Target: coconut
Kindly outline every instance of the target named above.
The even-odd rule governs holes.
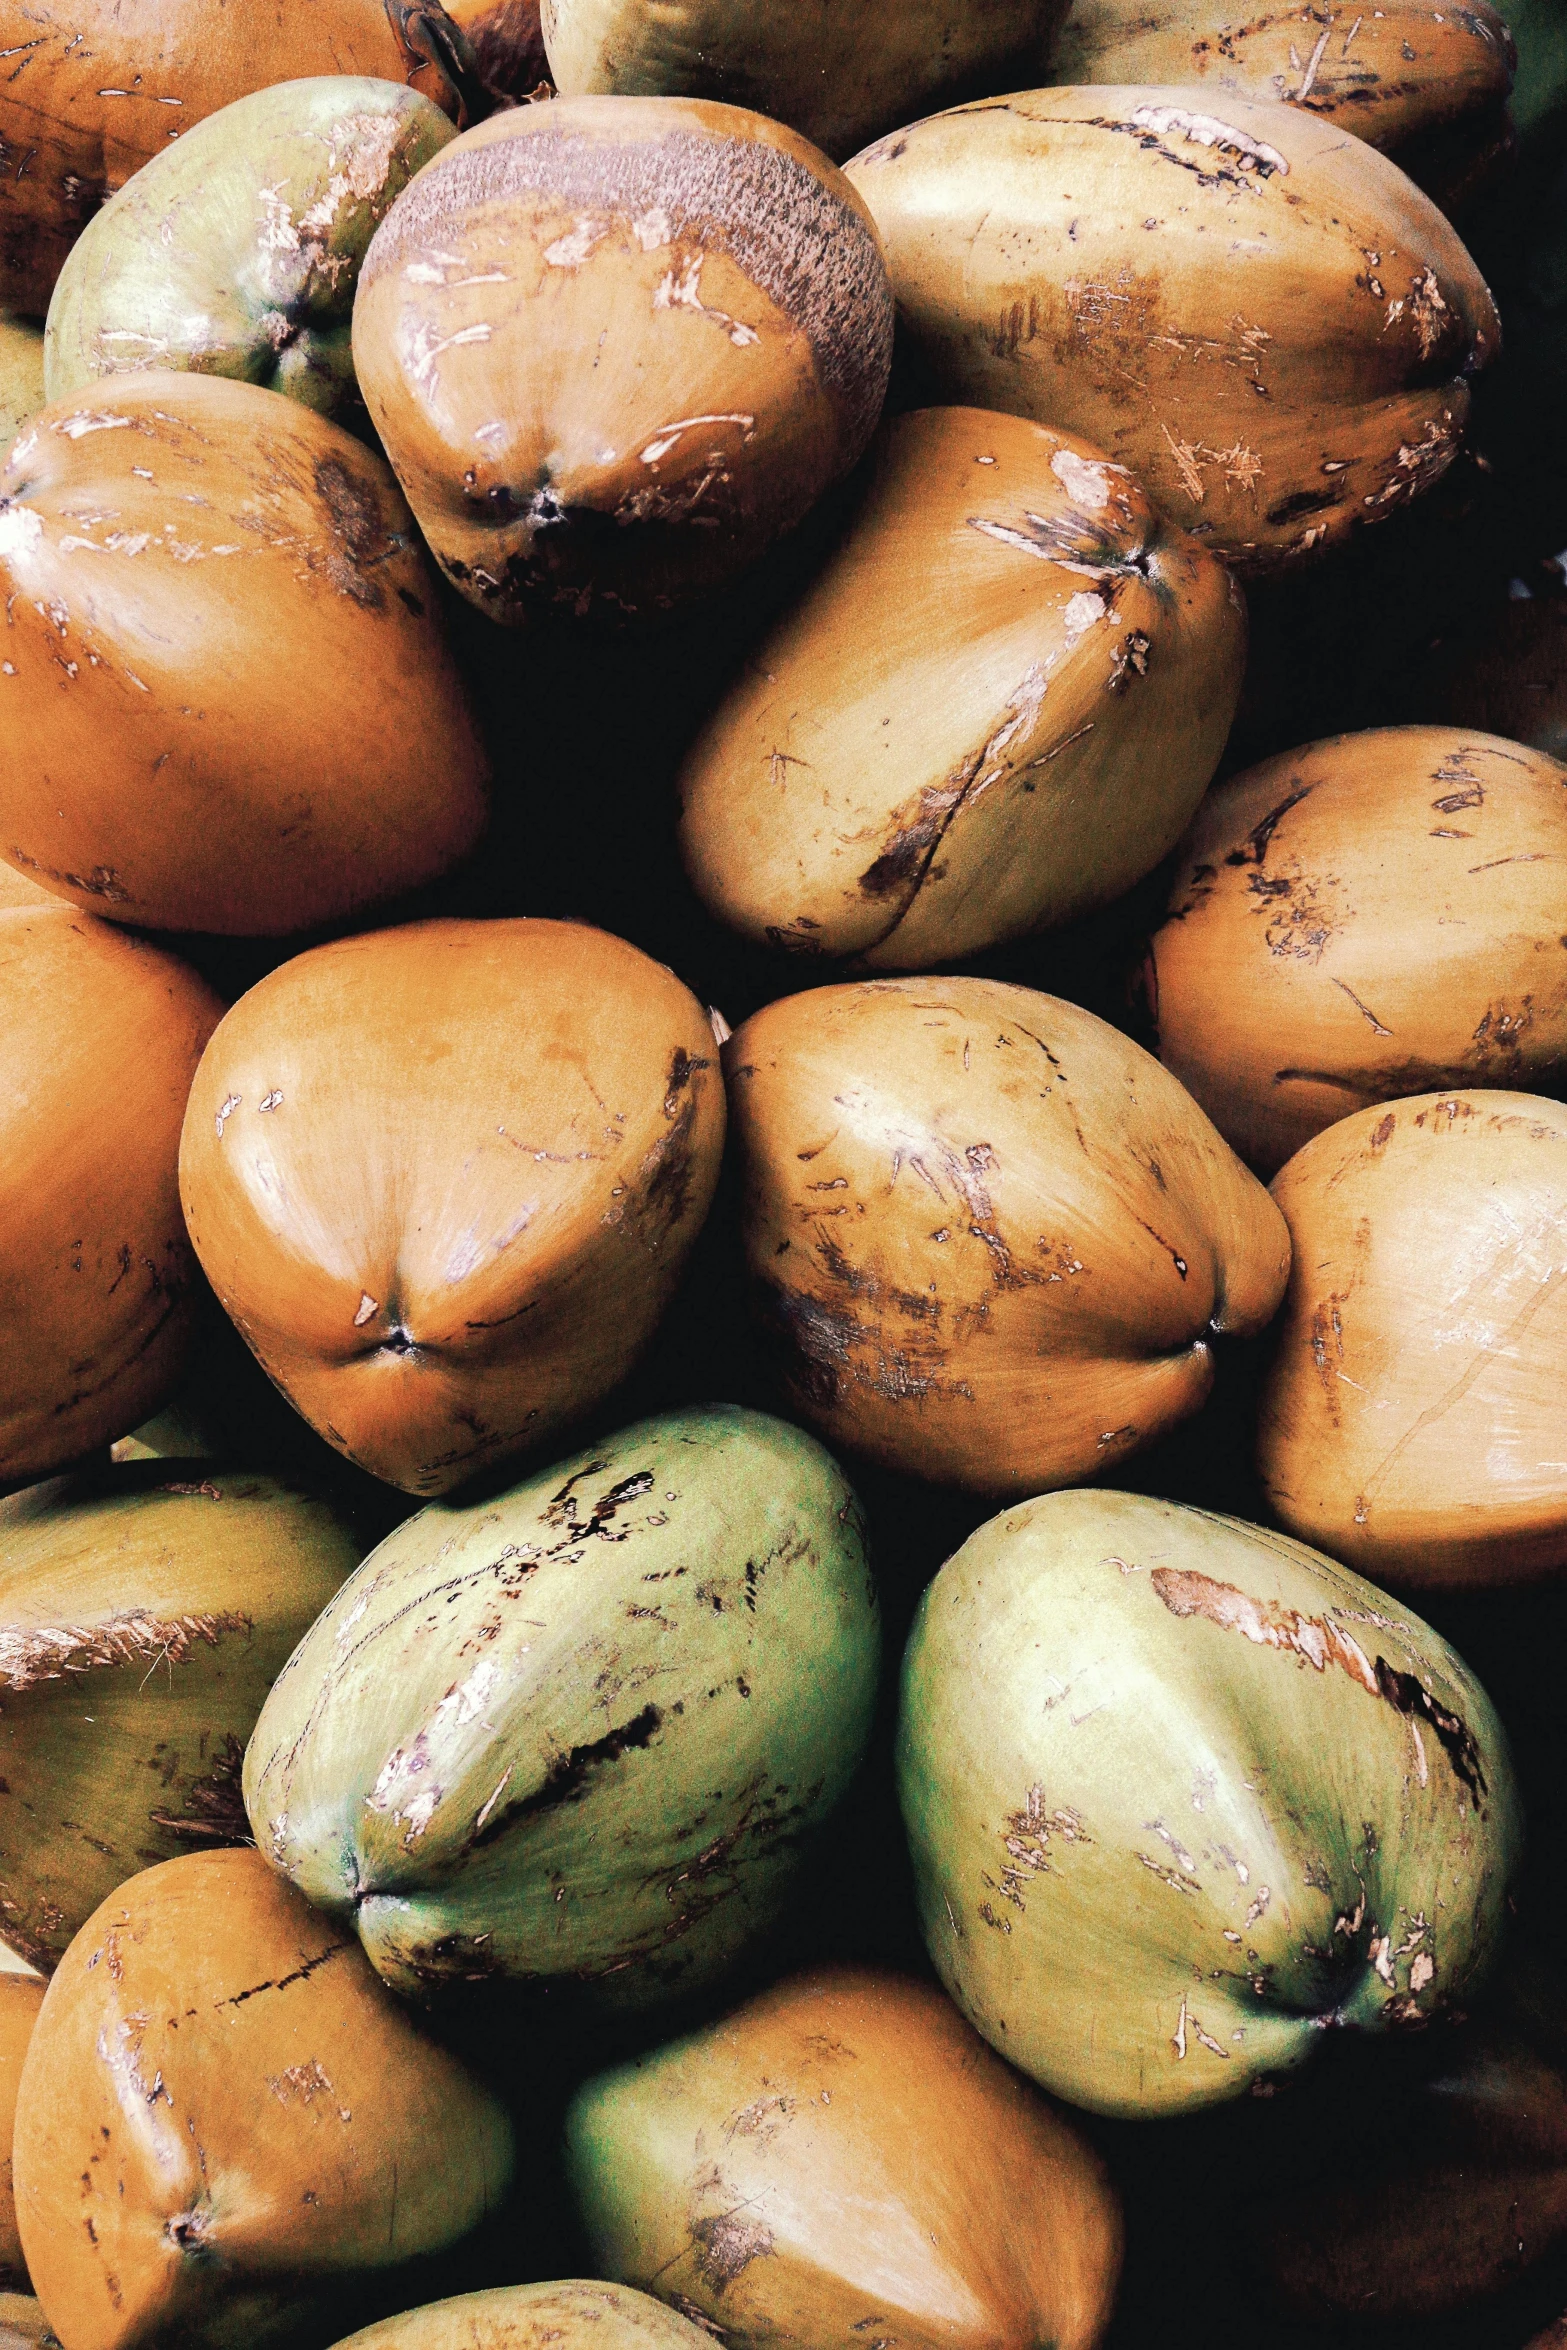
[[[0,2286],[25,2285],[26,2273],[16,2216],[11,2148],[21,2072],[45,1989],[43,1978],[30,1973],[0,1973]],[[7,2350],[4,2331],[9,2293],[0,2290],[0,2350]]]
[[[99,379],[157,368],[187,370],[263,384],[327,415],[362,416],[350,350],[351,316],[359,266],[373,231],[414,173],[457,134],[435,103],[400,83],[340,75],[286,82],[220,109],[147,164],[94,218],[69,256],[50,303],[46,367],[50,400],[81,392]]]
[[[83,0],[66,18],[14,12],[6,30],[18,56],[0,90],[0,224],[0,306],[41,315],[74,240],[107,197],[193,125],[242,96],[293,77],[339,73],[407,81],[459,118],[483,101],[462,36],[436,0],[316,0],[305,12],[276,8],[268,15],[232,7],[227,0],[161,0],[150,20],[145,6],[127,12],[117,0]]]
[[[70,2349],[231,2350],[292,2342],[332,2289],[455,2243],[498,2206],[511,2178],[512,2135],[502,2108],[450,2053],[424,2037],[371,1971],[350,1934],[317,1913],[252,1850],[190,1854],[136,1876],[90,1917],[50,1983],[23,2071],[13,2158],[22,2242],[43,2309]]]
[[[673,975],[626,943],[582,924],[517,920],[428,922],[333,942],[279,967],[240,1001],[215,1034],[191,1089],[180,1154],[182,1196],[191,1237],[212,1286],[276,1385],[340,1452],[406,1491],[430,1496],[550,1435],[593,1405],[628,1372],[671,1298],[716,1186],[725,1133],[724,1098],[707,1014]]]
[[[1560,1237],[1567,1208],[1567,1109],[1529,1093],[1476,1090],[1428,1094],[1361,1111],[1320,1135],[1291,1159],[1271,1187],[1294,1236],[1294,1269],[1262,1402],[1256,1462],[1271,1505],[1285,1526],[1395,1585],[1481,1587],[1550,1575],[1567,1563],[1567,1474],[1560,1437],[1567,1386],[1567,1292]]]
[[[793,1405],[832,1440],[903,1471],[997,1495],[1035,1492],[1111,1465],[1201,1406],[1213,1381],[1212,1336],[1260,1330],[1278,1305],[1288,1273],[1288,1235],[1276,1210],[1178,1083],[1114,1028],[1060,999],[983,979],[872,981],[796,994],[755,1014],[724,1049],[744,1184],[744,1243],[762,1317],[775,1338]]]
[[[655,2299],[621,2286],[596,2280],[567,2280],[479,2291],[408,2311],[360,2330],[336,2350],[554,2350],[558,2344],[565,2350],[702,2350],[703,2333]]]
[[[245,1762],[244,1795],[259,1848],[319,1906],[352,1922],[380,1973],[404,1991],[488,1976],[586,1984],[620,2004],[641,2004],[714,1981],[779,1918],[798,1879],[802,1848],[845,1791],[869,1734],[878,1670],[878,1617],[855,1499],[833,1461],[797,1429],[757,1414],[716,1406],[637,1424],[483,1503],[428,1507],[374,1551],[300,1646],[263,1709]]]
[[[758,644],[688,755],[680,780],[683,855],[696,890],[713,912],[746,935],[800,953],[853,957],[868,969],[917,969],[1078,914],[1121,895],[1172,848],[1218,763],[1238,699],[1245,654],[1244,603],[1219,563],[1155,516],[1132,477],[1077,440],[1022,420],[959,407],[901,416],[883,432],[870,491],[847,535],[802,601]]]
[[[893,309],[879,243],[861,200],[823,155],[783,126],[739,109],[680,99],[588,97],[498,115],[449,146],[392,208],[366,254],[354,316],[353,354],[364,398],[421,526],[448,578],[493,619],[515,623],[545,612],[645,617],[725,582],[760,555],[859,459],[878,417],[890,369]]]
[[[180,1212],[176,1181],[179,1124],[201,1051],[221,1012],[221,1003],[195,972],[170,954],[65,907],[0,906],[0,1030],[5,1046],[0,1128],[0,1483],[36,1477],[108,1442],[160,1406],[177,1385],[195,1331],[196,1271]]]
[[[697,0],[676,13],[654,0],[545,0],[541,18],[551,69],[562,92],[687,95],[750,107],[789,124],[839,159],[884,129],[909,120],[963,87],[1004,88],[1036,71],[1067,0],[914,0],[891,11],[857,0],[800,0],[784,9],[763,0]]]
[[[1132,2116],[1180,2111],[1240,2096],[1308,2062],[1328,2026],[1397,2033],[1468,2002],[1497,1956],[1523,1828],[1503,1731],[1482,1689],[1444,1640],[1371,1584],[1293,1541],[1229,1518],[1136,1495],[1080,1490],[1043,1496],[994,1517],[948,1563],[924,1596],[905,1659],[897,1768],[927,1946],[943,1982],[976,2028],[1025,2073],[1091,2111]]]
[[[52,1969],[91,1910],[142,1867],[212,1844],[249,1840],[238,1779],[245,1745],[270,1686],[298,1642],[364,1553],[350,1526],[325,1500],[270,1477],[205,1461],[130,1465],[33,1486],[0,1504],[0,1933],[44,1972]]]
[[[1280,7],[1240,20],[1222,0],[1076,0],[1051,56],[1054,76],[1064,84],[1191,84],[1220,106],[1233,97],[1291,104],[1388,152],[1417,173],[1438,138],[1444,149],[1486,151],[1501,140],[1517,58],[1513,37],[1491,0],[1468,0],[1459,11],[1433,6],[1431,0],[1392,0],[1344,20],[1303,18],[1297,8]]]
[[[45,403],[43,333],[35,321],[0,313],[0,454],[8,448],[29,417]]]
[[[431,878],[471,847],[484,821],[485,756],[432,605],[434,587],[395,484],[381,461],[333,422],[249,384],[158,370],[116,382],[102,397],[57,401],[34,416],[0,475],[0,587],[11,615],[0,692],[7,756],[0,774],[0,839],[5,857],[73,901],[146,926],[279,934],[340,916]]]
[[[1541,1083],[1567,1064],[1567,983],[1557,871],[1567,855],[1567,767],[1517,744],[1443,727],[1408,727],[1341,736],[1265,761],[1210,793],[1184,846],[1165,923],[1150,943],[1147,965],[1160,1054],[1239,1153],[1270,1172],[1324,1128],[1366,1105],[1447,1085]]]
[[[908,2350],[1090,2350],[1105,2334],[1114,2301],[1122,2239],[1119,2203],[1103,2162],[1076,2128],[997,2059],[934,1986],[864,1969],[833,1969],[782,1983],[720,2022],[589,2082],[575,2096],[566,2124],[566,2166],[597,2266],[656,2293],[738,2350],[782,2343],[854,2343],[870,2310],[874,2327]]]
[[[1490,294],[1448,221],[1390,160],[1299,110],[1177,88],[1139,85],[1036,90],[938,114],[868,148],[845,168],[882,232],[901,319],[938,395],[1029,416],[1080,435],[1129,467],[1170,517],[1243,571],[1273,569],[1340,542],[1359,524],[1387,516],[1438,479],[1456,454],[1469,405],[1468,378],[1496,353],[1500,330]]]

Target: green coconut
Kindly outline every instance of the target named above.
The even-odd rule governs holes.
[[[28,418],[45,403],[44,374],[44,335],[39,323],[0,312],[0,459],[4,455]]]
[[[97,1905],[134,1873],[182,1853],[248,1838],[238,1780],[245,1745],[267,1692],[291,1651],[364,1553],[349,1523],[326,1501],[255,1471],[231,1472],[209,1460],[181,1464],[158,1460],[33,1485],[0,1502],[0,1935],[47,1973]]]
[[[258,1846],[322,1909],[351,1918],[381,1975],[404,1992],[488,1976],[582,1982],[627,2005],[710,1983],[782,1912],[809,1836],[847,1788],[868,1736],[878,1675],[879,1619],[856,1499],[830,1455],[795,1427],[757,1413],[716,1405],[641,1422],[484,1502],[430,1505],[380,1544],[301,1644],[264,1707],[245,1761],[244,1795]]]
[[[1237,1521],[1146,1497],[1080,1489],[1048,1495],[997,1515],[960,1549],[925,1594],[905,1656],[898,1774],[927,1945],[948,1991],[991,2044],[1046,2087],[1091,2110],[1130,2117],[1200,2107],[1262,2087],[1306,2062],[1332,2025],[1385,2033],[1417,2027],[1471,1996],[1496,1958],[1523,1827],[1503,1730],[1483,1690],[1446,1642],[1394,1599],[1300,1543]]]
[[[70,253],[50,303],[46,342],[47,398],[54,400],[82,390],[98,379],[153,368],[190,370],[257,383],[348,422],[359,401],[349,339],[360,262],[379,222],[415,173],[457,134],[453,124],[430,99],[399,83],[364,77],[324,76],[278,84],[247,95],[197,123],[139,170],[96,214]]]

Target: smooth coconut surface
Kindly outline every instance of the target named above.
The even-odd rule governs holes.
[[[1247,1161],[1271,1172],[1322,1129],[1369,1104],[1452,1084],[1510,1085],[1551,1079],[1567,1055],[1567,961],[1563,955],[1559,868],[1567,853],[1567,768],[1518,744],[1446,727],[1420,726],[1341,736],[1265,761],[1210,792],[1182,849],[1166,920],[1148,948],[1149,993],[1162,1057]]]
[[[0,474],[0,590],[11,614],[0,686],[6,757],[0,780],[4,856],[72,901],[150,927],[278,935],[358,910],[437,875],[473,845],[484,822],[487,761],[434,607],[435,586],[396,484],[382,461],[330,420],[251,384],[159,369],[50,404],[31,419]]]
[[[1560,1433],[1567,1394],[1567,1269],[1561,1255],[1567,1200],[1567,1113],[1560,1103],[1524,1093],[1480,1089],[1421,1095],[1363,1111],[1322,1133],[1284,1166],[1271,1187],[1294,1238],[1294,1267],[1259,1417],[1256,1462],[1272,1508],[1290,1530],[1396,1585],[1480,1587],[1549,1575],[1567,1562],[1567,1470]]]
[[[1080,435],[1129,467],[1172,520],[1244,570],[1272,570],[1334,544],[1428,488],[1453,461],[1469,408],[1468,378],[1496,354],[1501,336],[1492,299],[1452,225],[1393,163],[1334,123],[1317,123],[1298,109],[1180,87],[1138,85],[1031,90],[938,114],[866,149],[845,167],[881,230],[902,322],[938,394],[1028,416]]]
[[[750,937],[801,954],[855,958],[863,968],[902,970],[958,957],[1116,898],[1172,847],[1218,763],[1239,694],[1246,639],[1244,601],[1222,566],[1156,516],[1131,476],[1070,436],[984,410],[955,408],[904,414],[884,429],[869,490],[846,535],[800,604],[762,639],[704,727],[679,777],[682,853],[696,890],[715,914]]]
[[[30,161],[30,169],[0,173],[0,306],[42,316],[67,253],[102,202],[196,122],[251,92],[300,75],[357,75],[408,81],[456,115],[462,110],[461,67],[435,35],[441,10],[427,0],[319,0],[306,11],[237,8],[230,0],[161,0],[150,18],[144,6],[127,13],[118,0],[84,0],[65,14],[23,17],[24,58],[0,86],[0,144]]]
[[[629,1370],[672,1295],[715,1188],[726,1129],[723,1090],[708,1015],[673,974],[625,942],[582,924],[523,920],[429,922],[341,940],[283,964],[236,1005],[214,1037],[191,1090],[180,1155],[182,1197],[194,1246],[217,1295],[276,1384],[321,1434],[359,1465],[421,1497],[444,1492],[587,1412]]]
[[[220,1001],[194,971],[169,953],[59,904],[29,906],[30,887],[18,877],[15,889],[0,891],[0,1025],[7,1047],[0,1101],[0,1481],[35,1478],[109,1442],[160,1406],[177,1386],[193,1336],[198,1282],[176,1190],[179,1124],[203,1047],[222,1013]]]
[[[558,2344],[565,2350],[700,2350],[703,2331],[652,2297],[600,2280],[565,2280],[476,2292],[409,2311],[361,2330],[337,2346],[337,2350],[554,2350]]]
[[[825,156],[782,125],[741,109],[675,98],[581,98],[498,114],[454,142],[393,207],[366,254],[354,313],[353,356],[368,409],[438,562],[463,594],[500,622],[552,614],[644,619],[722,584],[759,556],[859,459],[878,418],[890,370],[894,308],[878,238],[861,199]]]
[[[294,1648],[364,1554],[350,1524],[323,1499],[260,1473],[207,1462],[128,1465],[28,1487],[0,1504],[0,1933],[45,1973],[52,1969],[89,1913],[147,1864],[247,1837],[239,1780],[245,1745],[270,1687]]]
[[[552,73],[562,92],[688,95],[750,107],[789,124],[839,159],[882,130],[912,119],[961,87],[1005,88],[1034,78],[1069,0],[907,0],[892,12],[864,0],[800,0],[783,10],[764,0],[695,0],[675,11],[650,0],[544,0],[541,19]]]
[[[380,1545],[301,1644],[264,1707],[245,1762],[245,1800],[260,1849],[315,1902],[351,1921],[380,1973],[405,1992],[489,1975],[586,1986],[620,2005],[643,2004],[712,1983],[783,1914],[811,1836],[845,1793],[870,1733],[879,1665],[878,1613],[856,1500],[834,1462],[812,1439],[778,1419],[719,1405],[636,1424],[485,1502],[424,1510]]]
[[[993,2055],[935,1986],[847,1967],[785,1981],[721,2021],[589,2082],[576,2094],[565,2125],[567,2167],[596,2261],[610,2273],[662,2295],[739,2345],[854,2341],[867,2313],[909,2350],[1090,2350],[1108,2327],[1121,2260],[1121,2213],[1106,2167],[1076,2127]]]
[[[414,174],[457,134],[451,121],[430,99],[398,82],[334,75],[281,83],[222,108],[153,159],[93,219],[72,251],[51,298],[47,339],[47,397],[59,400],[103,378],[155,369],[184,369],[258,383],[329,415],[362,416],[349,343],[358,268],[375,228]]]
[[[1262,1329],[1282,1297],[1289,1261],[1287,1230],[1272,1203],[1176,1081],[1118,1031],[1064,1000],[987,980],[938,978],[849,984],[789,997],[754,1015],[724,1049],[740,1165],[745,1253],[795,1407],[831,1440],[911,1474],[998,1495],[1034,1492],[1108,1467],[1198,1409],[1211,1387],[1213,1335]]]
[[[500,2105],[444,2048],[426,2038],[378,1980],[349,1934],[318,1914],[252,1850],[194,1854],[139,1874],[88,1920],[50,1983],[24,2067],[13,2156],[22,2242],[39,2299],[70,2350],[124,2350],[157,2340],[210,2350],[294,2339],[345,2281],[454,2244],[498,2207],[512,2177],[512,2129]]]
[[[1024,2072],[1073,2102],[1104,2113],[1149,2117],[1239,2097],[1310,2061],[1327,2026],[1399,2033],[1471,2001],[1498,1954],[1523,1828],[1503,1731],[1482,1689],[1444,1640],[1373,1585],[1300,1544],[1254,1526],[1142,1496],[1092,1490],[1047,1495],[1002,1513],[972,1536],[926,1591],[905,1658],[898,1769],[925,1937],[940,1978],[979,2031]]]

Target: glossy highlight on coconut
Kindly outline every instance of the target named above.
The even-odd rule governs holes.
[[[361,911],[444,870],[473,845],[484,822],[487,760],[434,607],[435,586],[396,485],[382,461],[330,420],[251,384],[159,369],[50,404],[31,419],[0,474],[0,596],[10,617],[0,678],[0,855],[74,903],[149,927],[276,935]]]
[[[566,2118],[566,2166],[596,2261],[610,2273],[657,2293],[742,2350],[778,2343],[853,2343],[866,2314],[909,2350],[1092,2350],[1109,2325],[1121,2258],[1121,2215],[1107,2168],[1075,2126],[994,2057],[934,1986],[863,1968],[835,1968],[784,1981],[719,2022],[586,2082]]]
[[[757,1305],[796,1409],[830,1440],[906,1473],[1000,1496],[1038,1491],[1106,1468],[1199,1409],[1211,1386],[1213,1335],[1262,1329],[1283,1295],[1289,1238],[1275,1207],[1180,1086],[1135,1044],[1081,1008],[1031,990],[973,978],[925,978],[824,988],[774,1002],[739,1029],[724,1050],[743,1189],[742,1232]]]
[[[180,1151],[181,1192],[192,1242],[217,1295],[269,1375],[316,1430],[358,1465],[420,1497],[443,1493],[584,1415],[630,1370],[665,1309],[714,1193],[726,1113],[711,1028],[702,1007],[671,972],[619,939],[579,923],[437,920],[341,940],[284,963],[240,1001],[213,1037],[191,1090]]]
[[[1372,1106],[1326,1130],[1288,1161],[1271,1188],[1294,1237],[1294,1267],[1261,1404],[1256,1461],[1271,1507],[1289,1529],[1397,1587],[1486,1588],[1553,1575],[1567,1562],[1567,1472],[1560,1435],[1567,1398],[1567,1272],[1561,1246],[1567,1206],[1567,1114],[1560,1103],[1520,1092],[1468,1088]]]
[[[1147,949],[1148,997],[1164,1061],[1248,1162],[1271,1172],[1325,1127],[1369,1104],[1448,1085],[1548,1083],[1567,1060],[1567,976],[1559,872],[1567,851],[1567,767],[1522,745],[1452,728],[1421,726],[1343,735],[1261,763],[1210,792],[1183,846],[1166,919]]]
[[[822,154],[779,124],[740,109],[675,98],[582,98],[497,115],[450,146],[392,208],[366,254],[354,313],[353,356],[369,411],[437,560],[459,590],[494,619],[515,625],[548,614],[627,620],[654,616],[728,581],[785,533],[857,461],[876,423],[890,371],[893,307],[879,241],[860,198]]]
[[[1070,436],[981,410],[952,408],[901,416],[884,430],[867,498],[803,601],[762,639],[704,727],[679,777],[682,855],[698,893],[713,912],[746,935],[796,954],[846,958],[867,969],[928,968],[1118,897],[1171,848],[1217,765],[1240,691],[1246,620],[1240,591],[1211,556],[1158,520],[1131,476]]]
[[[1451,225],[1393,163],[1339,128],[1289,108],[1177,87],[1140,85],[1031,90],[938,114],[870,146],[845,167],[884,239],[901,322],[940,396],[1022,414],[1081,436],[1130,468],[1170,518],[1244,573],[1292,565],[1394,511],[1437,481],[1455,457],[1469,409],[1469,378],[1495,356],[1501,336],[1491,295]]]
[[[1310,2062],[1328,2025],[1378,2033],[1410,2030],[1479,1992],[1497,1957],[1522,1842],[1522,1815],[1503,1730],[1482,1688],[1445,1641],[1374,1586],[1296,1541],[1232,1519],[1142,1496],[1085,1489],[1047,1495],[1001,1513],[969,1539],[926,1591],[905,1658],[898,1771],[926,1942],[943,1983],[976,2028],[1013,2063],[1055,2092],[1100,2113],[1147,2117],[1230,2100]]]
[[[382,1976],[409,1994],[494,1976],[587,1990],[602,2002],[641,2007],[714,1983],[783,1916],[813,1836],[846,1792],[869,1733],[878,1675],[879,1621],[857,1503],[837,1466],[813,1440],[780,1420],[714,1405],[636,1424],[485,1502],[430,1507],[385,1540],[300,1645],[263,1709],[245,1762],[245,1800],[260,1849],[316,1903],[351,1922]]]

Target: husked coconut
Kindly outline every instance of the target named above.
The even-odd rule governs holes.
[[[474,844],[486,816],[487,758],[435,610],[435,585],[395,482],[380,458],[327,418],[250,384],[160,370],[94,386],[38,411],[0,469],[0,596],[10,617],[0,669],[0,856],[77,904],[149,927],[278,935],[343,916],[435,877]]]

